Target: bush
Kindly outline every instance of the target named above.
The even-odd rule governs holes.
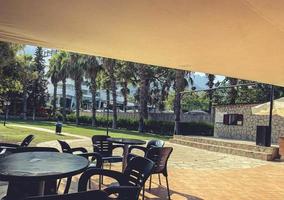
[[[181,132],[184,135],[192,135],[209,136],[213,136],[213,132],[214,126],[211,124],[204,122],[181,122],[180,126]],[[163,135],[172,135],[174,131],[174,122],[163,121],[145,120],[144,124],[145,126],[144,128],[146,132]],[[120,128],[130,130],[138,130],[139,124],[139,120],[134,119],[130,118],[118,118],[117,123],[117,127]],[[107,117],[103,116],[98,116],[96,119],[96,125],[99,127],[107,127],[108,121],[107,122]],[[89,124],[89,126],[92,122],[92,117],[90,116],[80,116],[79,118],[79,122],[83,124]],[[66,116],[67,120],[68,121],[73,123],[76,122],[76,118],[75,114],[70,114]],[[109,120],[109,127],[111,127],[112,122],[112,118],[110,115]]]

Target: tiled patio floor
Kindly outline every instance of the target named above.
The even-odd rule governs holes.
[[[224,200],[228,199],[233,200],[253,200],[267,200],[284,200],[284,162],[269,162],[218,153],[192,148],[166,142],[166,146],[172,146],[174,149],[171,159],[169,161],[169,178],[172,200],[187,200],[185,199],[199,200],[203,199],[210,200]],[[166,187],[158,185],[157,175],[153,177],[152,191],[146,190],[146,199],[157,200],[167,199]],[[91,146],[91,141],[84,139],[72,141],[71,146]],[[49,142],[41,145],[48,146],[54,146],[58,144],[53,142]],[[76,191],[76,178],[72,186],[73,191]],[[115,165],[113,168],[117,170],[121,169],[121,165]],[[162,185],[165,185],[165,181],[161,175],[162,181]],[[145,187],[148,188],[148,182]]]

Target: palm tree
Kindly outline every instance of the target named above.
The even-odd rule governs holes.
[[[63,51],[61,51],[59,52],[61,59],[61,64],[59,70],[59,76],[62,82],[62,109],[63,121],[65,124],[66,120],[66,80],[68,76],[68,71],[70,64],[70,55],[67,53]]]
[[[113,116],[112,121],[112,128],[115,129],[117,128],[117,101],[116,96],[117,98],[116,89],[117,89],[116,84],[115,67],[116,61],[113,59],[108,58],[104,58],[103,61],[103,66],[106,70],[106,71],[109,76],[110,82],[111,82],[112,100],[113,105],[112,106],[112,111]]]
[[[214,85],[215,75],[211,74],[206,74],[207,78],[208,78],[208,82],[205,84],[208,86],[209,90],[208,89],[207,94],[209,98],[209,106],[208,111],[211,115],[212,110],[213,96],[213,91],[212,89]]]
[[[34,72],[32,57],[32,56],[23,54],[25,55],[19,56],[17,56],[17,63],[19,66],[19,75],[20,81],[22,85],[23,95],[23,119],[26,120],[27,118],[27,105],[28,93],[28,89],[32,84],[34,79],[35,80],[37,77],[37,72]]]
[[[75,83],[75,87],[76,105],[76,123],[78,126],[79,122],[80,110],[82,98],[82,94],[81,85],[83,81],[83,77],[84,71],[83,69],[81,55],[74,53],[70,53],[70,58],[69,60],[70,62],[68,70],[68,73],[71,79],[73,79]]]
[[[181,92],[184,91],[185,87],[186,87],[185,72],[184,70],[175,70],[175,86],[174,84],[175,90],[175,96],[174,105],[175,121],[174,134],[180,134],[180,123],[181,105],[182,96]]]
[[[84,56],[85,67],[86,77],[90,79],[90,88],[92,96],[92,126],[95,126],[96,124],[96,114],[97,104],[96,100],[97,86],[97,77],[98,73],[102,70],[102,66],[100,65],[99,64],[97,58],[94,56]]]
[[[49,65],[49,69],[47,73],[47,76],[51,79],[51,83],[52,83],[54,87],[53,98],[53,117],[55,117],[56,113],[56,109],[57,93],[57,89],[58,83],[60,80],[59,75],[59,71],[61,64],[61,56],[60,58],[59,54],[53,54],[51,58],[50,57]]]
[[[150,78],[148,70],[149,70],[147,65],[141,64],[135,64],[135,65],[137,69],[140,80],[139,85],[139,125],[138,130],[141,134],[144,130],[144,120],[147,119],[148,119],[148,108],[147,103],[148,105],[149,94]]]
[[[228,103],[230,104],[234,104],[236,103],[237,95],[238,97],[238,92],[236,88],[234,87],[230,87],[230,89],[228,95]],[[235,78],[227,77],[226,78],[226,79],[229,83],[230,86],[235,86],[237,85],[239,80]]]
[[[125,113],[127,110],[128,96],[130,92],[128,85],[130,82],[134,87],[136,84],[136,80],[135,73],[134,64],[130,62],[120,61],[119,61],[115,64],[117,64],[117,75],[118,81],[121,86],[121,92],[123,96],[124,99],[123,104],[123,109]]]

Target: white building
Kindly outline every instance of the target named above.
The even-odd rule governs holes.
[[[71,110],[75,110],[76,106],[75,85],[73,80],[69,79],[67,79],[66,84],[66,105],[67,109]],[[90,91],[89,86],[85,83],[87,82],[83,82],[81,87],[82,91],[82,106],[84,110],[90,111],[92,107],[92,95]],[[103,109],[106,105],[107,99],[106,94],[106,90],[98,90],[97,93],[96,97],[97,105],[97,109]],[[58,82],[57,93],[57,107],[60,107],[62,104],[62,97],[63,99],[62,90],[62,82]],[[124,100],[123,96],[121,93],[121,87],[118,87],[117,92],[117,101],[118,107],[122,108]],[[53,95],[54,89],[53,85],[52,85],[49,80],[48,88],[48,92],[50,97],[50,102],[53,98]],[[134,95],[136,89],[132,87],[130,89],[130,95]],[[135,105],[132,103],[128,103],[127,105],[128,107],[132,107]],[[112,102],[112,96],[110,92],[110,102]]]

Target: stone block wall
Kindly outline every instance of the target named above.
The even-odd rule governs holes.
[[[265,116],[253,115],[251,111],[251,107],[255,106],[257,104],[243,104],[239,105],[235,105],[215,106],[215,117],[214,132],[214,136],[222,138],[235,139],[255,141],[256,137],[256,126],[267,126],[269,122],[269,115]],[[284,118],[274,114],[272,122],[272,143],[277,143],[279,136],[284,136]],[[223,114],[243,114],[243,125],[224,125],[221,121]]]

